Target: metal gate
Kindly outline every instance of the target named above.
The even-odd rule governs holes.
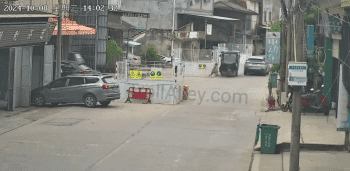
[[[97,29],[95,35],[74,35],[73,40],[69,44],[71,51],[75,51],[81,53],[88,66],[95,69],[103,66],[106,64],[106,60],[107,32],[108,34],[107,25],[108,0],[71,0],[72,11],[75,11],[70,13],[70,19],[75,21],[80,24]]]

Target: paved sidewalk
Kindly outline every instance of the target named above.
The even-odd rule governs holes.
[[[318,151],[300,151],[300,161],[299,166],[301,171],[350,171],[350,163],[348,162],[350,155],[348,152],[340,152]],[[290,152],[284,152],[280,154],[260,154],[260,152],[254,152],[254,160],[251,171],[289,171],[290,156]]]
[[[54,108],[49,106],[41,107],[36,107],[32,106],[30,107],[24,108],[22,107],[18,108],[17,107],[15,111],[7,111],[3,109],[0,110],[0,135],[4,134],[8,132],[21,127],[35,121],[46,117],[47,116],[54,114],[61,111],[65,109],[64,107],[56,107]]]
[[[302,114],[301,121],[301,137],[300,141],[301,145],[300,158],[300,170],[307,171],[350,171],[350,164],[348,160],[350,153],[344,151],[345,132],[336,131],[336,124],[335,111],[331,110],[330,115],[327,117],[320,113],[315,114],[311,113]],[[291,140],[291,133],[292,113],[288,112],[284,112],[280,111],[260,112],[256,114],[261,117],[261,124],[267,124],[278,125],[281,127],[278,131],[278,136],[277,141],[279,154],[261,154],[260,149],[261,145],[260,138],[257,145],[254,149],[252,162],[251,171],[278,171],[289,170],[289,159],[290,153],[288,153]],[[267,107],[267,101],[265,105]]]

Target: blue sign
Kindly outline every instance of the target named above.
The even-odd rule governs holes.
[[[280,56],[281,56],[280,52],[281,48],[280,41],[280,32],[269,32],[267,33],[266,42],[266,62],[274,64],[279,64],[280,62]]]
[[[308,25],[308,39],[307,37],[308,43],[308,50],[313,50],[314,36],[314,26],[312,25]]]
[[[289,69],[300,70],[306,70],[307,67],[305,66],[289,66]]]

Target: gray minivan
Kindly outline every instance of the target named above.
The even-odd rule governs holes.
[[[32,98],[32,103],[36,106],[42,106],[47,103],[51,103],[53,106],[57,106],[61,103],[84,103],[86,107],[95,107],[98,101],[102,106],[108,106],[112,100],[120,99],[120,94],[119,85],[114,77],[110,75],[104,74],[76,74],[60,78],[52,82],[45,86],[32,90],[31,94]]]

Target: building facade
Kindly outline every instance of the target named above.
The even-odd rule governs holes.
[[[53,53],[54,47],[50,45],[47,45],[51,37],[55,24],[50,22],[49,18],[55,16],[50,14],[38,11],[8,11],[4,10],[8,4],[4,4],[0,3],[0,61],[1,68],[0,81],[0,103],[8,110],[14,110],[18,107],[29,107],[31,104],[31,90],[49,83],[53,80],[52,67]]]

